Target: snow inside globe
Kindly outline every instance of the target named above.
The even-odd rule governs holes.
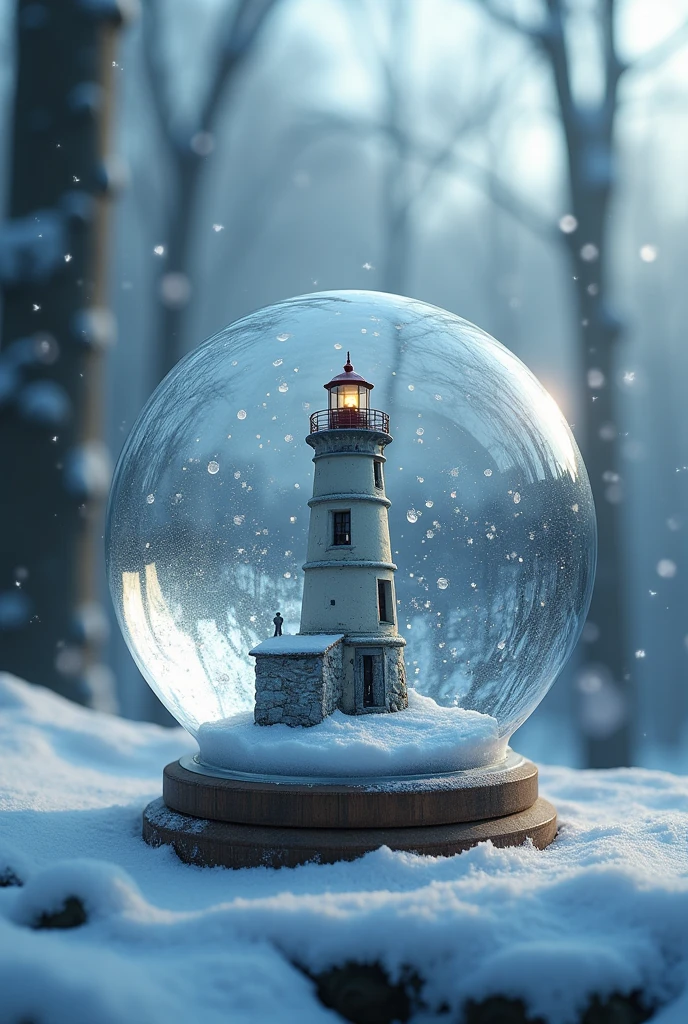
[[[121,629],[137,665],[161,701],[198,742],[197,770],[217,775],[328,779],[437,775],[505,764],[509,739],[545,696],[578,640],[591,597],[596,551],[594,507],[586,471],[569,427],[552,398],[519,360],[489,335],[454,314],[412,299],[365,291],[342,291],[296,297],[251,314],[221,331],[179,362],[151,396],[125,444],[112,484],[106,534],[108,578]]]

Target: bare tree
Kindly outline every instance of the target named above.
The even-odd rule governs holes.
[[[414,6],[406,0],[391,0],[386,6],[386,23],[381,34],[373,30],[374,16],[382,9],[360,1],[346,4],[356,45],[362,40],[366,42],[369,65],[377,78],[381,96],[379,114],[365,117],[328,114],[321,115],[319,121],[322,130],[336,130],[383,142],[385,149],[381,186],[382,202],[382,248],[379,282],[383,291],[402,295],[408,287],[414,238],[414,224],[418,209],[440,175],[455,172],[457,145],[475,137],[476,132],[487,126],[494,111],[503,105],[519,68],[513,67],[492,76],[483,73],[477,90],[475,77],[467,68],[463,85],[470,88],[457,103],[455,94],[462,88],[456,86],[447,108],[441,111],[437,102],[432,113],[443,121],[441,132],[428,133],[424,128],[429,116],[418,117],[419,97],[411,66],[414,26]]]
[[[192,278],[192,242],[205,161],[213,147],[213,134],[222,100],[252,54],[278,0],[230,0],[219,46],[202,100],[191,122],[180,125],[171,101],[168,78],[170,73],[163,63],[160,46],[163,3],[159,0],[145,0],[143,11],[143,42],[144,62],[158,128],[163,139],[172,188],[166,211],[166,248],[164,269],[161,273],[159,296],[160,304],[155,352],[157,358],[156,375],[160,380],[185,352],[184,319]]]
[[[124,5],[114,0],[55,0],[49,5],[19,0],[16,12],[18,67],[14,106],[9,215],[0,232],[0,283],[3,289],[0,359],[0,476],[5,501],[0,503],[0,636],[2,667],[82,702],[105,706],[113,700],[111,680],[97,657],[106,622],[98,601],[102,499],[109,485],[109,466],[102,439],[101,353],[114,331],[106,301],[107,201],[113,178],[106,159],[114,89],[116,32],[124,17]]]
[[[617,350],[624,326],[613,310],[609,295],[609,217],[615,182],[614,137],[621,79],[630,73],[655,69],[688,40],[688,21],[661,44],[630,64],[620,58],[615,37],[616,0],[598,0],[598,58],[604,81],[597,101],[580,99],[575,92],[568,26],[576,9],[562,0],[544,0],[540,21],[528,23],[491,0],[475,0],[499,24],[525,38],[546,63],[551,72],[565,146],[569,213],[558,226],[503,180],[458,155],[458,165],[479,176],[483,175],[494,200],[539,234],[565,245],[575,291],[579,348],[579,380],[586,397],[582,404],[583,420],[580,436],[596,502],[599,534],[598,571],[590,615],[597,637],[583,648],[586,662],[596,680],[606,680],[621,693],[626,710],[608,734],[587,736],[587,763],[594,768],[630,764],[632,755],[631,720],[634,701],[629,661],[624,567],[621,546],[621,475],[617,421]]]

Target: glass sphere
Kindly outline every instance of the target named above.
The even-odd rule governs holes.
[[[349,350],[357,372],[374,384],[370,406],[388,412],[393,441],[384,452],[399,631],[404,638],[407,679],[423,722],[433,707],[451,728],[453,708],[492,718],[499,746],[447,762],[452,769],[503,758],[508,740],[544,697],[578,640],[591,598],[596,551],[594,507],[586,471],[571,432],[555,402],[525,366],[492,337],[454,314],[418,301],[374,292],[344,291],[296,297],[251,314],[221,331],[179,362],[152,395],[127,439],[115,473],[108,510],[106,542],[109,584],[123,635],[145,679],[177,720],[200,741],[219,733],[244,737],[238,747],[256,744],[249,770],[276,770],[264,749],[317,730],[252,726],[256,673],[248,651],[273,632],[273,615],[280,609],[286,633],[298,634],[314,467],[306,442],[310,414],[328,406],[323,385],[341,371]],[[406,768],[423,770],[423,756],[407,758]],[[397,773],[404,769],[404,756],[389,762]],[[418,744],[423,747],[424,726],[418,726]],[[443,766],[430,756],[432,771]]]

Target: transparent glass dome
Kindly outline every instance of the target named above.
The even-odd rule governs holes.
[[[310,414],[328,405],[323,385],[341,371],[348,350],[356,369],[375,385],[370,405],[389,413],[391,435],[385,470],[400,633],[404,636],[407,677],[424,709],[463,709],[492,717],[503,756],[509,738],[542,700],[575,646],[588,608],[594,576],[596,536],[592,495],[582,459],[565,420],[552,398],[517,357],[474,325],[444,310],[411,299],[371,292],[344,291],[301,296],[258,311],[227,327],[180,361],[152,395],[129,436],[116,469],[108,511],[106,544],[109,582],[121,629],[142,674],[175,718],[203,744],[204,730],[246,733],[254,705],[255,673],[249,650],[273,632],[272,619],[279,608],[288,633],[298,633],[313,474],[312,450],[305,444]],[[251,727],[263,745],[277,742],[288,727]]]

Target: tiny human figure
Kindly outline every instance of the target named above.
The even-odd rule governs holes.
[[[279,611],[277,611],[273,621],[275,628],[274,637],[282,636],[282,627],[284,620]]]

